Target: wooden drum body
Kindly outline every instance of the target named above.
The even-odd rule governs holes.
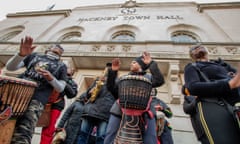
[[[119,88],[118,92],[119,96],[119,103],[123,113],[121,123],[116,137],[114,143],[117,144],[143,144],[143,140],[142,131],[144,131],[144,127],[142,121],[142,115],[144,111],[148,108],[152,86],[151,82],[146,78],[142,76],[137,76],[130,75],[120,78],[120,79],[118,87]]]
[[[142,76],[129,75],[121,77],[118,85],[119,91],[118,89],[119,102],[121,107],[123,108],[130,109],[145,110],[148,104],[148,100],[149,101],[152,88],[152,85],[150,81],[146,78]]]
[[[10,143],[13,132],[15,127],[16,119],[17,117],[22,116],[26,109],[31,99],[35,89],[38,85],[34,82],[29,81],[17,78],[5,76],[0,75],[0,125],[1,133],[5,135],[0,135],[0,143],[2,144],[6,144]],[[8,119],[11,118],[11,120]]]
[[[11,107],[13,114],[12,112],[12,117],[16,118],[22,115],[26,109],[30,101],[35,89],[37,86],[38,85],[34,82],[21,79],[17,78],[4,76],[0,76],[0,112],[2,112],[7,109],[5,108]]]

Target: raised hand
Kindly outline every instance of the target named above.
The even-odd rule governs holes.
[[[142,60],[146,65],[147,63],[147,65],[151,63],[152,59],[150,55],[150,53],[149,53],[145,51],[144,51],[142,55],[143,56]]]
[[[119,58],[114,58],[112,61],[112,70],[115,71],[119,70],[120,69],[120,65],[121,63]]]
[[[19,55],[22,56],[26,56],[32,53],[33,51],[36,47],[36,46],[31,45],[33,44],[33,40],[32,37],[28,36],[26,36],[24,40],[24,38],[21,39],[20,50]]]
[[[236,74],[234,76],[229,82],[229,85],[231,89],[235,88],[239,88],[240,86],[240,64],[238,64],[238,70]]]

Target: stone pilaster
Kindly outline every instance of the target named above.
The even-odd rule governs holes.
[[[171,97],[171,101],[169,101],[173,104],[180,104],[180,97],[181,95],[178,84],[179,80],[179,61],[170,61],[169,64],[169,68],[167,78],[168,87],[169,91],[168,90],[169,94],[169,97]]]

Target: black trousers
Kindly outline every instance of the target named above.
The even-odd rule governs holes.
[[[240,132],[237,123],[234,118],[234,115],[230,112],[226,105],[227,104],[222,104],[211,102],[201,101],[197,103],[197,113],[191,118],[193,126],[194,129],[198,138],[201,142],[203,144],[240,144]]]

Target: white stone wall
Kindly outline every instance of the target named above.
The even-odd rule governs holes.
[[[0,37],[14,29],[22,29],[22,32],[13,38],[7,41],[0,41],[0,67],[4,67],[5,63],[12,55],[18,51],[20,39],[26,35],[31,35],[38,46],[36,52],[43,52],[47,47],[56,42],[65,34],[69,32],[81,32],[81,41],[60,42],[65,48],[64,61],[75,67],[77,71],[74,78],[79,85],[79,94],[84,91],[91,80],[87,79],[101,73],[105,63],[110,61],[114,57],[121,57],[123,69],[121,74],[127,73],[130,61],[144,51],[149,51],[158,64],[164,75],[166,82],[163,86],[158,89],[159,93],[158,97],[165,101],[173,109],[174,117],[169,120],[173,128],[174,143],[179,144],[198,144],[190,123],[189,117],[185,115],[182,109],[182,104],[183,98],[180,91],[183,83],[183,71],[184,67],[190,60],[188,56],[189,47],[193,44],[187,43],[178,44],[171,41],[171,34],[176,31],[189,31],[195,33],[198,37],[207,47],[210,53],[210,57],[214,59],[221,56],[233,64],[236,65],[239,60],[240,52],[240,39],[239,35],[240,31],[239,27],[240,23],[240,8],[239,3],[232,4],[230,3],[218,5],[209,4],[205,5],[200,5],[190,2],[184,2],[180,3],[137,3],[135,7],[128,9],[121,7],[124,4],[118,4],[95,6],[77,7],[71,10],[32,12],[18,13],[9,15],[7,19],[0,21]],[[116,42],[109,42],[113,33],[123,30],[132,31],[136,36],[136,41],[128,43]],[[38,144],[41,129],[37,128],[33,140],[33,144]],[[4,73],[13,76],[17,73],[10,73],[4,70]],[[72,101],[70,100],[67,105],[70,105]]]

